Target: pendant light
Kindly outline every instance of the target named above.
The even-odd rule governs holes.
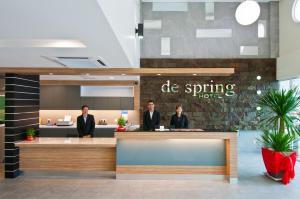
[[[250,25],[256,22],[258,19],[260,15],[260,7],[258,3],[256,1],[252,0],[246,0],[240,4],[237,8],[236,10],[235,17],[238,23],[244,26]]]

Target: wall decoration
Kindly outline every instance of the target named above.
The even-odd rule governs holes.
[[[210,77],[202,76],[180,77],[167,77],[163,76],[147,77],[141,77],[140,81],[141,91],[140,96],[141,112],[145,110],[148,99],[154,99],[157,109],[161,114],[161,125],[168,127],[172,115],[175,111],[175,107],[178,103],[183,105],[183,110],[189,119],[190,128],[201,128],[209,130],[232,130],[236,129],[247,130],[254,130],[258,129],[257,106],[256,102],[259,97],[256,90],[260,90],[263,94],[269,87],[279,87],[276,78],[276,59],[141,59],[141,67],[164,68],[188,67],[191,68],[205,67],[209,68],[224,67],[235,67],[235,74],[225,77]],[[223,85],[224,93],[207,97],[212,88],[215,93],[217,84],[220,93],[221,89],[221,85]],[[225,96],[226,84],[229,91],[234,91],[232,96]],[[206,87],[206,91],[204,95],[204,87]],[[260,76],[259,81],[256,76]]]

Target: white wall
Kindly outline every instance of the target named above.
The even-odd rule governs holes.
[[[152,3],[142,3],[142,16],[143,20],[161,20],[161,29],[145,29],[144,38],[142,41],[141,52],[141,58],[230,58],[277,58],[279,53],[278,50],[278,2],[260,3],[261,9],[261,13],[259,20],[265,21],[267,26],[267,33],[265,38],[258,38],[258,21],[250,26],[243,26],[238,23],[235,18],[235,11],[240,3],[224,2],[214,3],[214,20],[206,20],[205,9],[205,3],[188,3],[188,11],[173,11],[169,12],[153,11]],[[232,34],[214,37],[210,33],[208,38],[196,38],[196,32],[199,28],[207,31],[225,29]],[[161,53],[161,39],[166,37],[170,39],[170,53],[164,54]],[[250,54],[240,53],[240,46],[255,46],[255,49],[258,49],[258,53]]]
[[[97,0],[100,6],[112,28],[121,45],[133,67],[139,67],[140,57],[140,43],[139,39],[135,35],[135,29],[140,21],[140,0]]]
[[[279,3],[279,19],[280,23],[279,27],[280,31],[280,45],[279,57],[277,61],[277,79],[280,80],[289,79],[293,78],[300,77],[300,23],[295,23],[292,18],[292,14],[291,13],[294,0],[281,0]]]

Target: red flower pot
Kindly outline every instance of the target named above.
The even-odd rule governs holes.
[[[281,178],[282,183],[284,184],[288,184],[295,176],[294,168],[295,166],[297,156],[296,152],[283,153],[279,152],[266,148],[262,148],[262,155],[265,166],[267,171],[270,176],[277,178]]]
[[[32,136],[27,136],[26,139],[28,141],[33,141],[34,139],[34,137]]]
[[[116,130],[118,132],[125,132],[126,130],[126,128],[124,126],[120,125],[119,124]]]

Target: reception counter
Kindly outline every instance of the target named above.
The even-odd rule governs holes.
[[[116,138],[38,138],[34,141],[24,141],[16,143],[15,145],[20,148],[20,169],[24,171],[115,171],[115,154]]]
[[[237,172],[237,132],[171,132],[128,132],[124,133],[120,132],[114,133],[117,140],[117,151],[116,174],[117,179],[163,178],[167,177],[178,178],[200,178],[208,175],[213,176],[224,177],[232,183],[237,182],[238,173]]]
[[[237,181],[237,132],[210,132],[196,131],[189,132],[169,131],[167,132],[115,132],[115,138],[38,138],[34,141],[24,141],[16,143],[16,146],[20,148],[20,169],[24,171],[31,171],[33,170],[42,171],[116,171],[116,179],[165,178],[189,178],[196,179],[207,176],[228,179],[232,183]]]

